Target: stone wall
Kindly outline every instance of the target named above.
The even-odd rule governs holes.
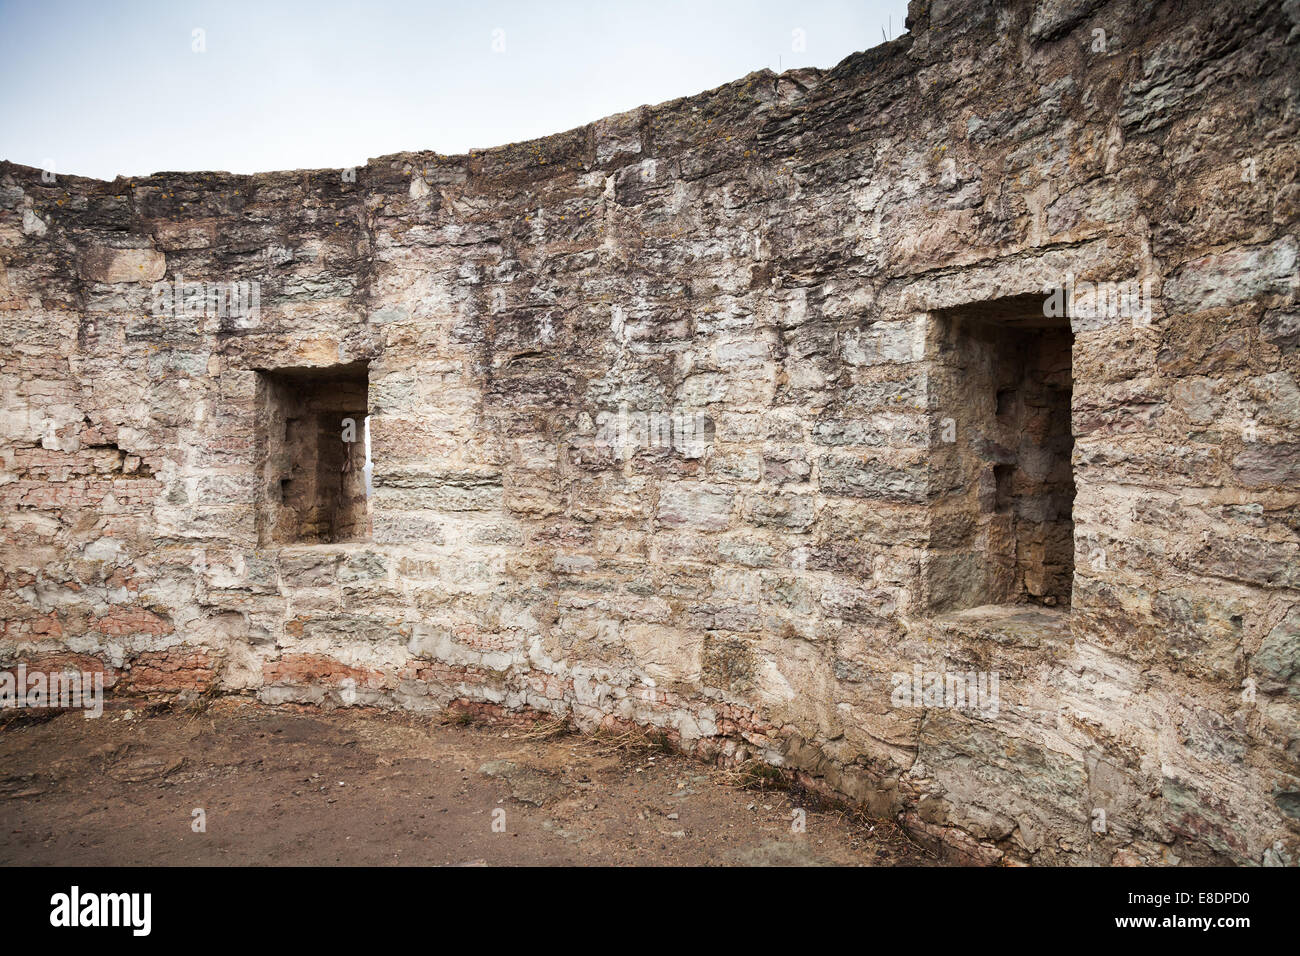
[[[103,669],[115,693],[227,691],[279,702],[437,709],[453,703],[570,715],[578,726],[643,723],[707,758],[781,764],[971,861],[1292,863],[1300,858],[1300,309],[1297,305],[1297,10],[1294,2],[913,2],[909,34],[823,71],[760,72],[705,94],[616,116],[541,140],[458,156],[401,153],[356,169],[240,175],[168,173],[104,183],[0,163],[0,610],[0,664]],[[368,534],[270,535],[290,432],[274,447],[274,386],[365,367],[374,471]],[[1034,308],[1070,323],[1070,374],[1050,355],[1014,370],[953,343],[951,316],[989,323],[985,338],[1017,335]],[[1070,388],[1072,442],[1046,413],[1050,382]],[[1049,539],[1073,536],[1072,587],[1058,595],[1048,567],[1070,567]],[[1043,503],[1073,484],[1069,520]]]

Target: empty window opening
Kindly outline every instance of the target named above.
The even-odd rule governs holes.
[[[259,457],[265,492],[258,506],[258,531],[260,544],[333,543],[368,539],[370,529],[368,498],[370,463],[367,405],[368,377],[365,363],[315,369],[285,369],[258,373],[258,429]]]
[[[1045,317],[1042,296],[1017,296],[937,313],[939,344],[933,397],[935,418],[952,418],[956,441],[936,443],[927,600],[932,610],[953,610],[992,604],[1035,602],[1046,606],[1069,605],[1073,578],[1073,523],[1074,479],[1071,462],[1072,337],[1067,318]]]

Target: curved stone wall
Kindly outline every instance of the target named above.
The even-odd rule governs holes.
[[[103,183],[0,163],[1,665],[102,670],[115,693],[237,691],[275,702],[438,709],[455,703],[653,726],[704,757],[784,765],[974,862],[1292,863],[1300,858],[1300,313],[1297,306],[1297,14],[1293,3],[913,2],[910,34],[823,71],[760,72],[699,96],[632,111],[545,139],[459,156],[400,153],[355,169],[260,174],[170,173]],[[356,457],[299,454],[352,408],[355,375],[364,374],[373,468],[368,524],[338,503],[361,495]],[[307,517],[306,498],[328,485],[332,497]],[[1056,346],[1024,344],[1050,325]]]

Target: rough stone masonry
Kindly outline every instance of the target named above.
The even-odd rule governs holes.
[[[0,494],[3,498],[0,665],[102,672],[112,694],[238,692],[269,701],[432,710],[454,705],[568,716],[579,727],[645,725],[707,759],[778,764],[973,862],[1294,864],[1300,860],[1300,321],[1297,261],[1300,3],[1148,0],[914,1],[907,35],[822,70],[763,71],[698,96],[624,113],[545,139],[458,156],[404,152],[355,169],[245,175],[170,173],[104,182],[0,163]]]

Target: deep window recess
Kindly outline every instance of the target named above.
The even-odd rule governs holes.
[[[1052,607],[1070,604],[1074,556],[1072,511],[1074,492],[1071,453],[1072,336],[1067,318],[1046,318],[1041,296],[1017,296],[936,313],[938,341],[931,411],[937,420],[951,419],[946,433],[955,440],[936,442],[927,598],[932,611],[1032,602]]]
[[[363,363],[323,368],[259,371],[258,392],[258,435],[262,493],[258,509],[258,531],[260,544],[325,543],[365,540],[369,536],[368,481],[369,456],[367,405],[367,368]]]

